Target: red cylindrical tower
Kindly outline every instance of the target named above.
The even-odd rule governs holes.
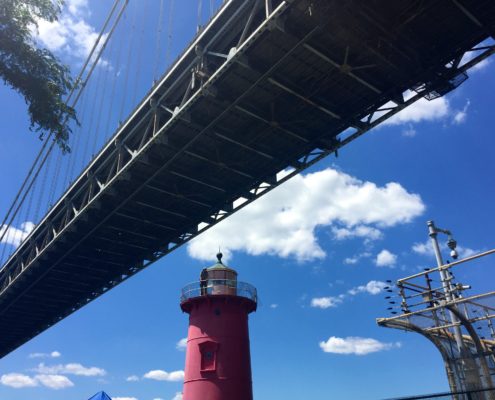
[[[237,272],[221,262],[222,253],[217,254],[218,262],[210,268],[202,269],[200,280],[183,288],[181,299],[181,309],[189,314],[189,325],[187,343],[184,387],[183,400],[253,400],[252,389],[248,321],[248,314],[256,310],[257,304],[256,289],[251,285],[237,281]]]

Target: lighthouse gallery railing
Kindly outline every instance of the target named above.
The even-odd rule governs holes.
[[[201,296],[210,295],[231,295],[244,297],[257,303],[257,291],[255,287],[249,283],[228,279],[210,279],[202,282],[198,281],[189,284],[182,288],[181,295],[181,302],[185,302],[189,299]]]

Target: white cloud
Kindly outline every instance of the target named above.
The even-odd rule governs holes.
[[[176,344],[176,349],[180,351],[184,351],[187,347],[187,338],[181,338]]]
[[[339,294],[338,296],[330,296],[326,297],[312,298],[310,303],[311,307],[325,309],[330,308],[334,308],[338,306],[344,302],[348,297],[358,295],[356,294],[364,293],[372,295],[376,295],[382,292],[387,285],[386,283],[381,281],[371,280],[367,284],[354,287],[348,290],[347,292]]]
[[[360,238],[364,238],[368,241],[381,239],[383,236],[382,232],[376,228],[364,225],[359,225],[354,227],[348,228],[342,228],[332,227],[332,231],[335,239],[340,240],[349,239],[358,237]]]
[[[378,254],[375,260],[375,262],[376,266],[381,267],[394,267],[396,263],[397,259],[397,256],[389,251],[385,249],[378,253]]]
[[[69,37],[69,28],[66,20],[61,20],[57,21],[50,22],[45,20],[39,20],[37,32],[39,41],[46,47],[51,51],[60,51],[64,49],[64,47],[68,45]],[[62,21],[64,21],[65,24],[62,24]]]
[[[413,252],[418,253],[416,254],[426,255],[434,257],[434,251],[431,243],[429,240],[423,243],[414,243],[412,247]]]
[[[353,296],[360,293],[367,293],[372,295],[376,295],[382,292],[385,287],[388,286],[385,282],[372,280],[373,281],[370,281],[365,285],[358,286],[349,290],[347,294],[353,295]]]
[[[26,375],[17,373],[9,373],[7,374],[3,374],[0,378],[0,383],[4,385],[9,387],[16,388],[33,387],[38,386],[38,381],[35,379]]]
[[[414,243],[412,247],[413,252],[420,255],[427,256],[431,258],[435,258],[435,253],[431,242],[432,241],[428,240],[421,243]],[[465,258],[481,252],[481,250],[457,245],[456,249],[458,253],[459,259]],[[440,240],[439,244],[441,251],[447,256],[450,252],[445,242],[441,241]]]
[[[29,354],[28,358],[57,358],[61,356],[61,353],[57,351],[54,351],[50,353],[33,353]]]
[[[463,110],[457,111],[454,116],[454,123],[459,125],[465,122],[465,121],[467,117],[467,111]]]
[[[270,254],[285,258],[294,257],[299,261],[304,261],[324,258],[326,254],[319,244],[314,230],[320,226],[329,226],[336,223],[350,229],[373,225],[383,228],[409,222],[423,213],[425,207],[419,195],[407,192],[400,184],[392,182],[380,187],[371,182],[364,182],[337,170],[329,168],[318,172],[296,176],[282,185],[228,218],[224,220],[190,242],[188,246],[188,255],[201,260],[211,260],[214,256],[212,250],[220,244],[226,258],[234,251],[243,251],[252,255]],[[376,233],[372,228],[367,231]]]
[[[348,257],[343,260],[344,264],[350,265],[354,265],[358,263],[361,259],[371,257],[371,253],[367,252],[365,252],[349,257]]]
[[[357,263],[361,258],[359,253],[358,255],[350,257],[346,257],[343,262],[348,265],[353,265],[357,264]]]
[[[98,37],[99,33],[89,24],[85,20],[89,15],[87,0],[70,0],[66,2],[66,7],[58,20],[52,22],[44,20],[37,20],[37,29],[33,27],[33,31],[38,41],[49,50],[78,60],[82,60],[86,59]],[[100,41],[100,45],[103,43],[107,34],[104,34]],[[100,64],[107,65],[107,61],[100,61]]]
[[[76,15],[85,14],[88,12],[88,1],[86,0],[66,0],[66,7],[67,5],[69,11],[72,15]]]
[[[161,370],[152,370],[148,372],[142,377],[149,379],[161,381],[177,382],[185,380],[184,379],[184,371],[180,370],[169,372],[168,372]]]
[[[455,124],[461,124],[465,122],[467,117],[467,111],[470,105],[470,100],[467,100],[465,105],[462,110],[459,110],[454,114],[453,119]]]
[[[135,397],[112,397],[112,400],[139,400]]]
[[[135,375],[130,375],[132,376],[128,376],[126,379],[127,382],[135,382],[139,381],[139,377]]]
[[[35,378],[37,380],[46,387],[57,390],[66,388],[74,386],[73,382],[65,376],[61,375],[36,375]]]
[[[417,132],[411,124],[409,124],[407,128],[405,128],[402,132],[402,136],[407,137],[415,137],[417,133]]]
[[[71,363],[63,365],[61,364],[49,366],[41,362],[35,370],[35,371],[41,374],[71,374],[81,376],[102,376],[106,375],[106,371],[104,369],[96,367],[85,367],[78,363]]]
[[[155,398],[152,400],[163,400],[165,399],[159,398]]]
[[[313,298],[311,301],[311,307],[319,308],[324,309],[337,307],[337,306],[343,302],[340,298],[330,296],[328,297]]]
[[[19,228],[16,228],[12,226],[8,227],[5,225],[0,226],[0,237],[3,236],[0,243],[6,243],[14,246],[18,246],[29,234],[33,230],[36,225],[32,222],[28,221],[21,224]],[[6,232],[4,236],[5,229]]]
[[[269,307],[273,309],[274,309],[278,308],[278,304],[273,303],[272,305],[271,303]]]
[[[457,251],[460,259],[466,258],[472,256],[481,252],[481,250],[475,249],[470,248],[457,245]]]
[[[464,123],[467,117],[467,113],[470,103],[469,98],[461,110],[453,109],[446,97],[440,97],[431,101],[422,98],[399,112],[382,123],[383,126],[394,126],[405,125],[406,127],[402,131],[402,136],[407,137],[413,137],[417,135],[417,131],[414,127],[414,123],[440,121],[448,119],[455,124],[460,124]],[[484,68],[487,64],[482,62],[471,70]],[[404,97],[408,99],[417,93],[407,91]],[[383,106],[383,108],[396,106],[392,101]],[[377,113],[377,117],[383,115]]]
[[[0,377],[0,383],[6,386],[16,388],[34,387],[39,386],[40,382],[44,386],[53,389],[57,390],[66,388],[74,386],[73,382],[69,379],[63,375],[51,374],[41,374],[31,377],[27,375],[16,373],[8,373],[10,374],[5,374]]]
[[[417,101],[383,122],[382,125],[399,125],[415,123],[427,121],[436,121],[441,120],[449,116],[450,112],[451,112],[448,100],[444,96],[430,101],[422,98]],[[416,94],[416,93],[408,91],[405,95],[406,100]],[[393,103],[387,104],[382,107],[393,106],[395,105]]]
[[[174,400],[182,400],[183,398],[183,396],[181,392],[177,392],[173,398],[171,399]]]
[[[401,346],[400,342],[394,343],[384,343],[372,338],[351,337],[341,338],[333,336],[326,341],[323,341],[319,343],[320,348],[325,352],[339,354],[347,354],[364,355],[375,352],[396,348]]]

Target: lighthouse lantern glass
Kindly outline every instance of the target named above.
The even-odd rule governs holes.
[[[237,295],[237,275],[235,271],[227,269],[215,269],[208,271],[208,287],[212,289],[207,292],[214,294],[220,294]]]

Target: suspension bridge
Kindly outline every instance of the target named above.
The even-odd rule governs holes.
[[[495,3],[490,0],[443,0],[398,2],[390,0],[345,1],[311,0],[245,0],[211,1],[208,8],[198,1],[198,21],[195,35],[176,60],[172,62],[174,14],[173,0],[159,2],[159,10],[150,10],[151,2],[115,1],[94,46],[77,79],[78,85],[67,101],[77,107],[81,123],[73,129],[70,154],[64,155],[48,137],[1,225],[0,316],[0,356],[4,356],[65,317],[243,207],[325,157],[333,153],[423,97],[432,100],[449,92],[467,79],[467,70],[495,53]],[[154,54],[143,55],[144,43],[156,42]],[[158,24],[149,27],[144,15],[158,15]],[[152,82],[149,92],[141,93]]]

